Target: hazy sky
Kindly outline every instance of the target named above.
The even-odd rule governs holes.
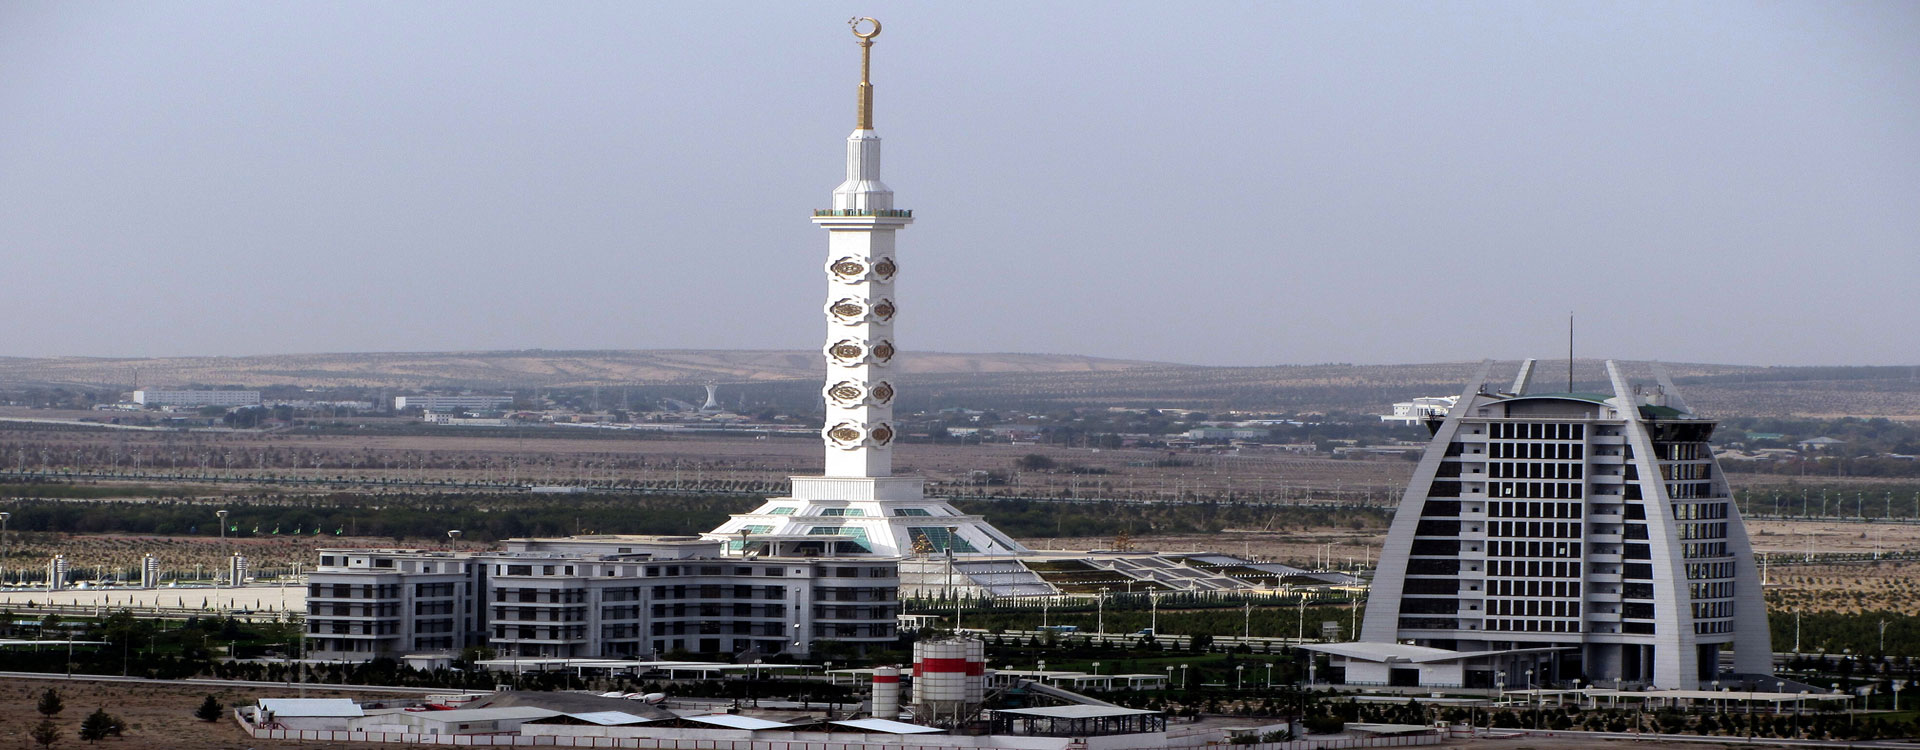
[[[815,348],[821,339],[826,234],[806,220],[840,180],[859,66],[846,18],[874,14],[886,24],[873,63],[887,180],[918,221],[900,236],[903,349],[1070,353],[1208,364],[1371,363],[1551,356],[1564,349],[1565,314],[1579,315],[1581,355],[1750,364],[1908,364],[1920,353],[1920,2],[889,3],[45,2],[0,3],[0,355],[175,355],[452,349]]]

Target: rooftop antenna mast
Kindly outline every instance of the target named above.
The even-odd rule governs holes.
[[[1569,355],[1568,362],[1567,377],[1568,393],[1574,393],[1574,314],[1570,311],[1568,321],[1568,349]]]

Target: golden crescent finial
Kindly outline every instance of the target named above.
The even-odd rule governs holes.
[[[870,40],[878,36],[881,32],[881,23],[872,17],[857,17],[849,20],[849,24],[852,29],[855,36],[863,40]],[[871,31],[863,33],[860,29],[860,25],[863,21],[872,24]]]

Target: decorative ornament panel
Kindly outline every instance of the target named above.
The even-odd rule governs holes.
[[[827,346],[825,351],[827,356],[845,366],[858,365],[867,354],[867,348],[863,343],[850,339],[843,339]]]
[[[897,265],[893,258],[881,258],[873,264],[873,271],[874,277],[882,281],[891,281],[897,272]]]
[[[882,381],[872,387],[870,391],[871,395],[871,399],[875,404],[889,404],[895,395],[895,389],[888,381]]]
[[[831,385],[826,388],[825,394],[828,399],[842,405],[853,405],[858,403],[865,397],[867,392],[857,383],[853,381],[841,381]]]
[[[829,303],[826,308],[827,314],[838,322],[851,325],[859,323],[867,316],[868,307],[860,301],[852,298],[843,298]]]
[[[865,432],[857,425],[850,422],[841,422],[823,430],[823,434],[827,441],[835,447],[848,450],[858,448],[865,436]]]
[[[856,258],[849,256],[836,259],[827,263],[827,271],[834,278],[841,281],[851,283],[863,280],[867,274],[869,269],[867,265]]]

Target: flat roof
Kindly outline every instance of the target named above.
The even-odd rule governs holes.
[[[512,720],[517,719],[536,719],[560,715],[565,712],[531,706],[502,706],[502,707],[415,712],[407,714],[427,721],[444,722]]]
[[[995,714],[1005,714],[1051,718],[1077,719],[1156,714],[1163,713],[1158,711],[1107,706],[1079,705],[1017,709],[996,709]]]
[[[884,719],[870,718],[866,719],[835,721],[830,721],[829,724],[848,727],[866,731],[880,732],[894,734],[916,734],[939,733],[940,729]]]
[[[351,699],[308,699],[264,698],[258,700],[258,707],[282,717],[360,717],[365,715],[363,709]]]
[[[1426,733],[1436,731],[1434,728],[1422,725],[1371,723],[1347,723],[1344,728],[1355,732],[1379,735],[1396,735]]]

